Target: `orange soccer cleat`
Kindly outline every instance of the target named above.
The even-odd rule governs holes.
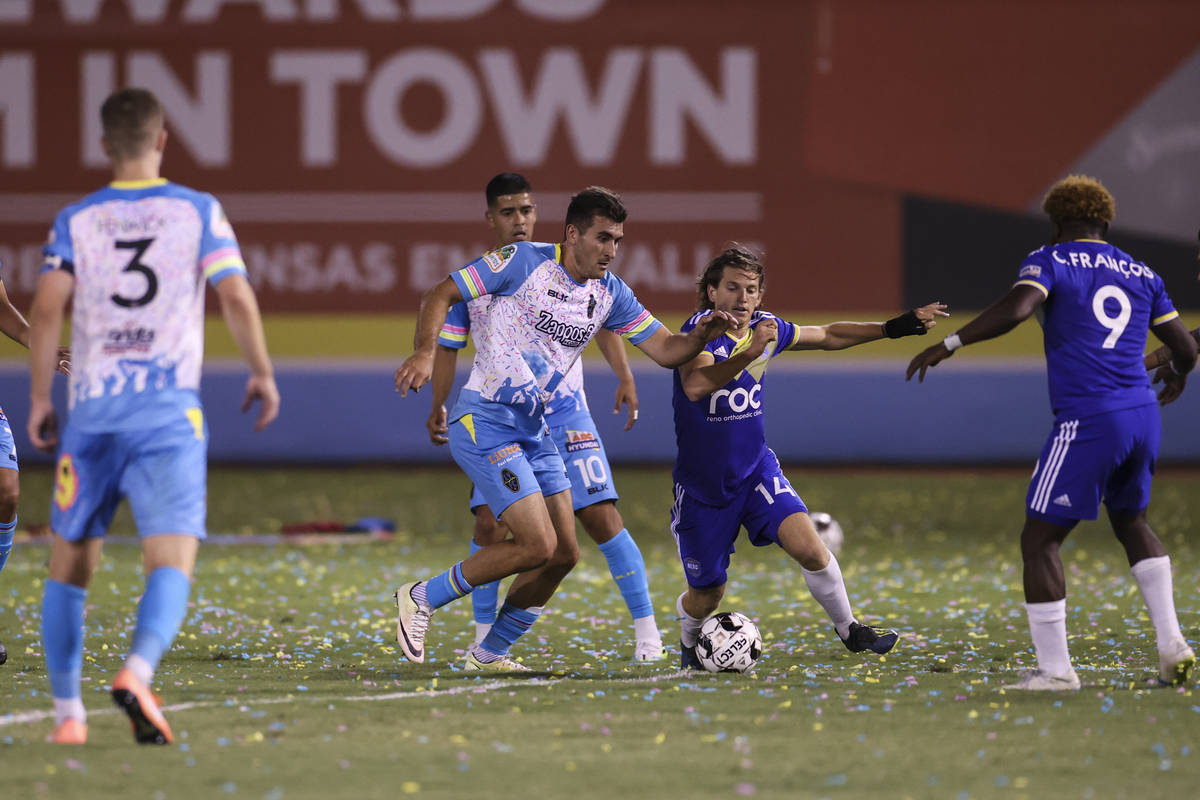
[[[68,718],[58,726],[48,740],[51,743],[69,745],[81,745],[86,743],[88,726],[81,720],[74,718]]]
[[[158,697],[127,668],[122,668],[114,679],[111,693],[115,704],[129,717],[136,741],[140,744],[158,744],[163,745],[173,743],[173,735],[167,722],[160,710],[161,703]]]

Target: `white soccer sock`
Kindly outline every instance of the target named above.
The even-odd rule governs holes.
[[[143,685],[148,686],[151,684],[154,674],[154,669],[145,659],[140,656],[135,654],[130,654],[126,660],[124,666],[131,671],[134,675]]]
[[[476,630],[474,644],[479,645],[490,631],[493,623],[482,623],[476,622],[475,625]]]
[[[1173,599],[1172,576],[1169,555],[1140,560],[1131,567],[1131,572],[1137,582],[1156,632],[1157,643],[1160,650],[1181,637],[1181,631],[1177,617]]]
[[[849,635],[850,625],[854,620],[839,563],[834,555],[830,552],[830,561],[824,569],[811,571],[801,567],[802,573],[810,592],[826,612],[832,621],[839,636],[844,639]]]
[[[704,620],[691,617],[683,608],[682,601],[686,591],[677,598],[676,605],[677,616],[680,622],[681,628],[681,642],[684,647],[695,647],[698,640],[698,633]]]
[[[1048,674],[1058,676],[1066,674],[1072,670],[1068,646],[1065,621],[1066,600],[1025,604],[1039,669]]]
[[[654,615],[633,619],[635,630],[635,637],[637,641],[650,641],[661,640],[661,635],[658,629]]]
[[[75,697],[66,699],[56,698],[53,699],[56,723],[56,726],[63,724],[68,719],[73,718],[86,723],[86,712],[81,697]]]

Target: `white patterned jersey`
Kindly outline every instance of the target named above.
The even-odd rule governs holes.
[[[508,405],[525,415],[541,414],[563,386],[580,353],[602,325],[637,345],[649,338],[661,325],[640,303],[630,288],[613,273],[577,284],[562,265],[559,245],[518,242],[488,253],[451,275],[467,303],[490,295],[483,313],[469,320],[478,353],[459,403],[477,396],[480,400]]]
[[[44,270],[63,270],[74,275],[71,345],[72,357],[69,398],[72,424],[82,430],[100,432],[152,427],[177,418],[182,410],[199,407],[199,384],[203,351],[205,281],[215,286],[226,277],[247,272],[233,231],[215,197],[162,180],[115,182],[59,212],[44,248]]]

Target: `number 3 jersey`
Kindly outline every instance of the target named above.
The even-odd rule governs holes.
[[[761,310],[751,317],[750,328],[739,340],[727,332],[708,343],[703,351],[712,355],[714,364],[724,361],[750,347],[754,328],[763,320],[774,319],[778,326],[778,338],[754,361],[723,387],[695,402],[684,393],[679,371],[673,371],[673,404],[678,453],[673,474],[674,482],[683,486],[689,495],[708,505],[722,505],[741,495],[746,481],[769,450],[766,441],[763,414],[763,381],[769,360],[797,344],[800,327]],[[687,334],[709,311],[694,314],[679,330]]]
[[[43,251],[45,260],[42,271],[63,270],[74,276],[69,395],[72,425],[84,431],[114,431],[153,427],[178,419],[182,410],[199,406],[199,384],[203,351],[205,281],[215,286],[226,277],[247,272],[233,231],[215,197],[163,180],[117,181],[59,212]]]
[[[1046,295],[1041,316],[1052,409],[1057,416],[1088,416],[1157,402],[1143,363],[1148,329],[1178,317],[1160,277],[1143,263],[1105,241],[1084,239],[1040,247],[1021,263],[1017,285],[1031,285]]]

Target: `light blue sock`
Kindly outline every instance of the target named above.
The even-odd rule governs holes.
[[[170,647],[177,635],[187,610],[187,603],[190,593],[190,581],[182,571],[173,567],[160,567],[152,572],[146,580],[146,589],[139,604],[138,616],[130,654],[142,658],[155,671],[163,655]]]
[[[426,601],[434,610],[441,607],[472,592],[473,587],[464,579],[462,572],[462,562],[458,562],[448,570],[426,581]]]
[[[474,620],[478,624],[493,624],[496,619],[500,581],[497,580],[474,587],[471,592]],[[472,540],[470,544],[470,554],[472,555],[483,548]]]
[[[633,620],[653,615],[653,611],[643,557],[636,543],[626,529],[622,529],[613,539],[599,545],[599,549],[606,558],[611,573],[629,609]]]
[[[543,610],[539,606],[526,609],[518,608],[506,602],[502,607],[491,629],[479,646],[483,650],[499,656],[505,655],[519,638],[528,631]]]
[[[48,579],[45,583],[42,608],[42,643],[53,695],[57,699],[71,699],[81,697],[81,672],[83,656],[84,622],[84,610],[87,593],[84,588]]]
[[[0,524],[0,570],[2,572],[12,548],[15,530],[18,522],[18,518],[15,514],[11,522]]]

